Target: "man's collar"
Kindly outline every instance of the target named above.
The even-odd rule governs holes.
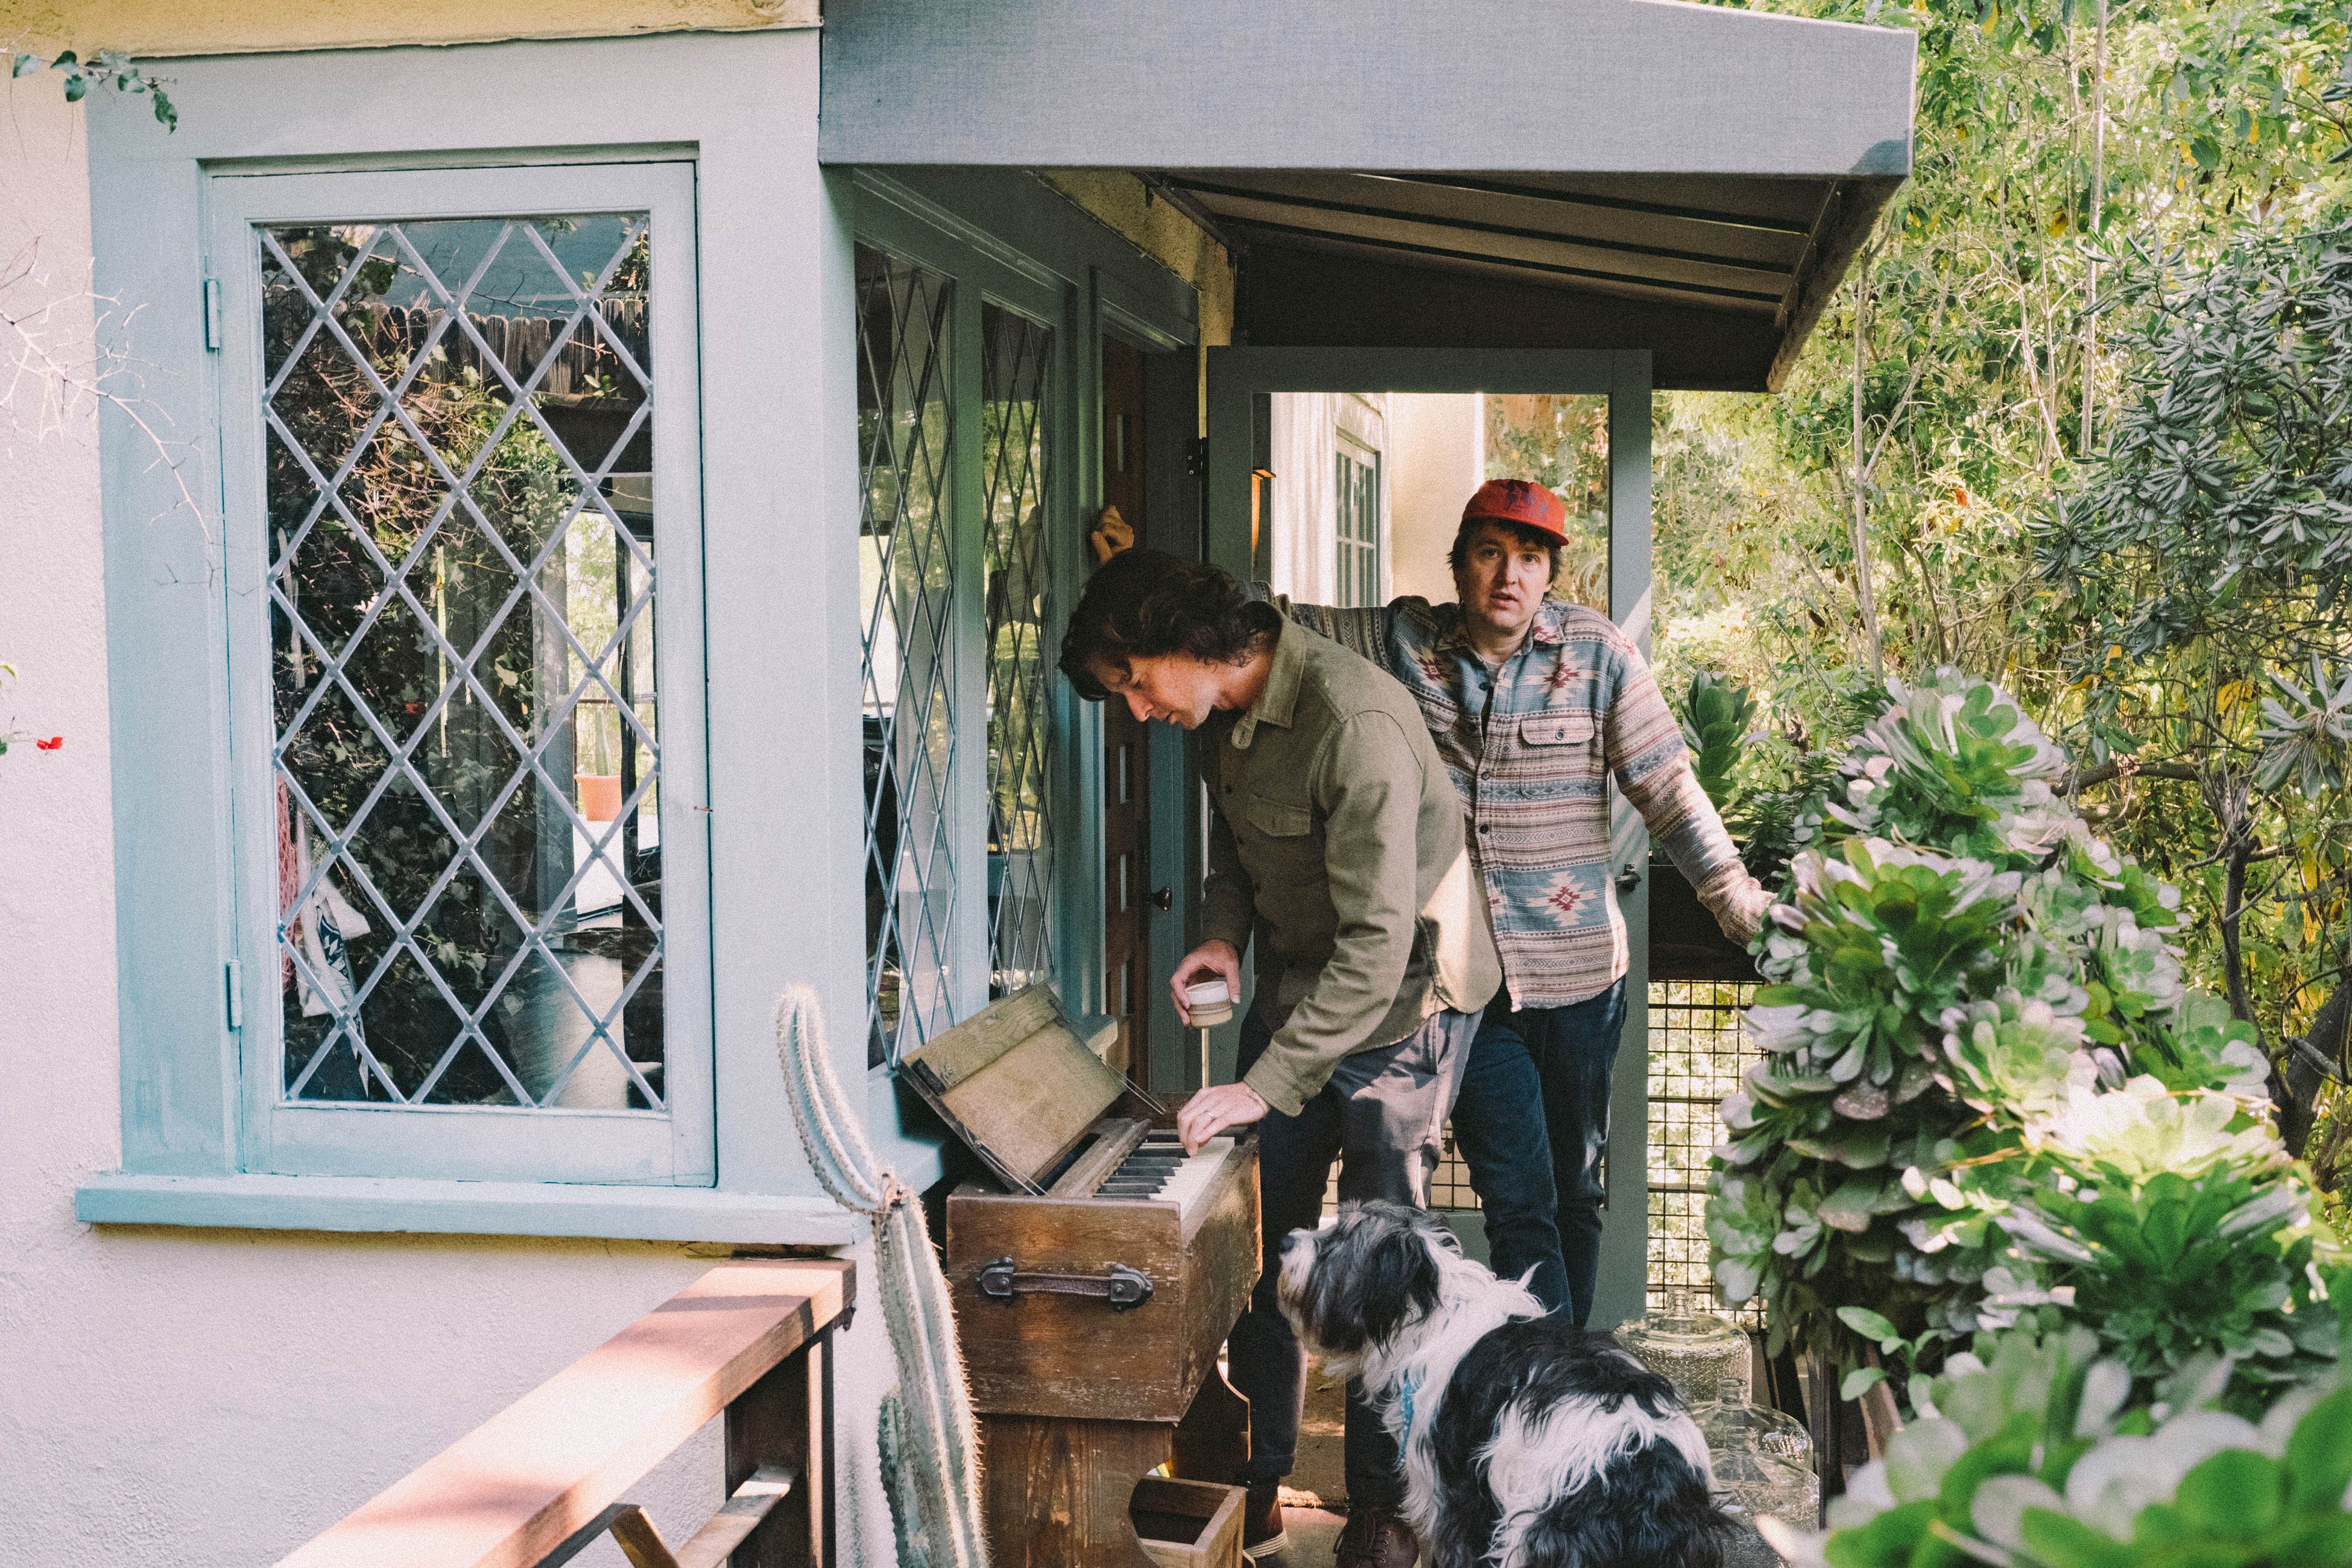
[[[1258,722],[1269,722],[1287,728],[1291,723],[1306,658],[1303,638],[1293,634],[1293,626],[1286,616],[1272,648],[1267,679],[1258,697],[1238,719],[1233,731],[1233,745],[1244,750],[1252,743]]]
[[[1548,596],[1538,608],[1528,637],[1519,649],[1523,652],[1527,646],[1557,647],[1566,642],[1565,619],[1571,605]],[[1449,604],[1442,608],[1443,628],[1434,646],[1437,651],[1475,651],[1468,627],[1467,615],[1458,604]]]

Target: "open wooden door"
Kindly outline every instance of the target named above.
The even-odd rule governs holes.
[[[1119,701],[1102,703],[1105,1010],[1119,1020],[1119,1038],[1108,1056],[1113,1066],[1142,1082],[1149,1074],[1148,1032],[1151,1015],[1147,929],[1153,896],[1146,826],[1150,750],[1144,728]],[[1140,351],[1105,336],[1102,353],[1102,496],[1141,537],[1144,531],[1143,366]]]

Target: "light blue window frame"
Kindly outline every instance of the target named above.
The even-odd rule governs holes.
[[[692,163],[214,175],[206,189],[216,310],[232,803],[232,894],[238,958],[243,1164],[270,1173],[709,1185],[715,1170],[711,1110],[707,821],[692,808],[709,798],[700,703],[667,703],[660,720],[660,837],[667,899],[661,918],[665,1071],[661,1110],[585,1110],[360,1104],[288,1100],[278,965],[274,812],[248,806],[273,796],[269,605],[262,389],[260,227],[342,222],[530,217],[622,211],[647,213],[652,238],[652,433],[658,686],[675,692],[698,693],[704,684]]]
[[[855,546],[828,525],[855,497],[853,353],[836,301],[850,292],[848,239],[815,159],[816,36],[804,31],[194,59],[171,63],[183,121],[176,136],[98,104],[89,121],[99,287],[129,305],[103,326],[101,346],[142,365],[145,401],[102,416],[121,1011],[122,1167],[85,1179],[76,1206],[84,1221],[345,1230],[403,1230],[840,1245],[855,1232],[810,1173],[778,1085],[772,1015],[787,986],[811,985],[832,1018],[836,1070],[858,1067],[856,744],[817,721],[824,704],[854,700]],[[232,178],[492,168],[541,172],[630,163],[691,165],[696,187],[707,798],[680,802],[709,823],[707,1022],[701,1040],[673,1040],[709,1061],[713,1169],[671,1169],[707,1186],[568,1179],[560,1161],[473,1166],[494,1179],[461,1180],[427,1157],[368,1174],[290,1173],[257,1168],[243,1059],[251,970],[276,961],[238,922],[242,751],[235,742],[231,584],[254,581],[264,565],[222,522],[224,394],[225,295],[211,240],[219,185]],[[582,89],[602,86],[595,146],[548,146]],[[131,415],[166,436],[164,465]],[[300,110],[333,103],[331,121]]]
[[[816,160],[817,33],[802,30],[173,60],[177,134],[106,101],[89,115],[98,289],[124,305],[102,324],[100,347],[142,369],[142,401],[100,414],[118,925],[121,1166],[83,1179],[76,1214],[88,1223],[623,1237],[727,1243],[844,1245],[858,1229],[815,1183],[778,1084],[774,1014],[789,987],[809,986],[830,1020],[830,1059],[846,1083],[863,1079],[862,761],[856,728],[837,721],[858,708],[855,290],[851,221],[875,200]],[[709,1056],[716,1168],[708,1187],[446,1176],[291,1174],[256,1169],[248,1153],[242,1054],[245,949],[236,922],[228,581],[258,574],[219,528],[221,395],[209,237],[214,177],[497,167],[536,169],[690,161],[696,184],[706,690],[709,848]],[[936,229],[1075,297],[1065,452],[1079,507],[1097,494],[1096,356],[1106,322],[1144,346],[1173,350],[1196,341],[1193,292],[1065,198],[1014,171],[898,171],[889,179]],[[904,1182],[924,1185],[941,1173],[936,1122],[906,1123],[887,1080],[876,1080],[870,1131]],[[1084,747],[1065,751],[1066,842],[1076,865],[1100,853],[1090,809],[1100,781]],[[1077,976],[1100,968],[1096,905],[1067,899],[1063,954]],[[549,144],[586,89],[600,95],[594,145]],[[164,437],[164,464],[139,421]]]

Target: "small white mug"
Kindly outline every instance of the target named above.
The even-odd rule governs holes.
[[[1190,1026],[1199,1028],[1213,1027],[1229,1022],[1234,1015],[1234,1000],[1223,978],[1213,978],[1187,985],[1185,994]]]

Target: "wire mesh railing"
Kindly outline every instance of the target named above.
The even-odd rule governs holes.
[[[1762,1325],[1761,1303],[1752,1301],[1735,1310],[1721,1307],[1715,1295],[1705,1223],[1708,1161],[1722,1131],[1717,1111],[1722,1100],[1738,1089],[1745,1068],[1758,1055],[1740,1027],[1739,1016],[1753,999],[1754,984],[1715,982],[1658,981],[1649,989],[1648,1154],[1648,1309],[1654,1312],[1727,1311],[1748,1327]]]
[[[1756,985],[1743,983],[1659,981],[1649,985],[1647,1116],[1648,1310],[1660,1313],[1721,1312],[1748,1327],[1763,1326],[1760,1301],[1728,1310],[1716,1299],[1705,1221],[1708,1159],[1722,1132],[1717,1112],[1722,1099],[1738,1090],[1746,1068],[1759,1056],[1742,1030],[1738,1016],[1751,1004]],[[1444,1137],[1440,1163],[1431,1179],[1431,1207],[1466,1214],[1481,1207],[1450,1127]],[[1334,1214],[1339,1200],[1336,1163],[1326,1191],[1324,1214]]]

